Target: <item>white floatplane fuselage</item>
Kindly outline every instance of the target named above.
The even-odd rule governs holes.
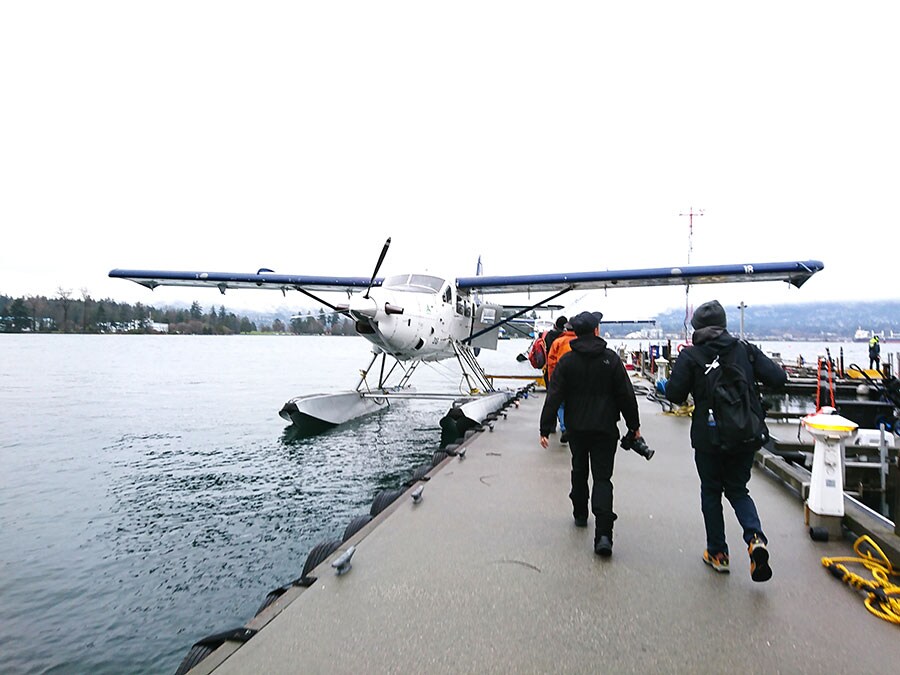
[[[455,285],[440,277],[424,274],[401,274],[385,278],[379,286],[351,296],[348,305],[339,307],[356,321],[356,331],[374,345],[372,361],[364,371],[356,390],[333,393],[298,396],[289,400],[278,413],[300,429],[316,431],[345,423],[383,409],[395,398],[456,398],[464,393],[448,395],[419,393],[409,386],[410,377],[418,364],[457,357],[469,387],[469,394],[484,394],[493,391],[493,387],[463,342],[477,330],[490,328],[499,317],[500,306],[478,305],[467,295],[458,295]],[[499,408],[509,397],[505,395],[493,398],[483,406],[468,405],[466,409],[480,414],[472,421],[481,422],[484,415]],[[392,357],[396,363],[385,371],[384,364],[376,382],[368,382],[368,376],[380,355]],[[495,349],[499,330],[495,328],[477,338],[475,342],[479,347]],[[401,372],[391,380],[397,365]]]
[[[398,360],[437,361],[455,356],[454,344],[469,338],[476,326],[488,327],[499,318],[498,307],[487,305],[478,306],[467,296],[459,296],[453,284],[439,277],[422,274],[405,274],[386,277],[381,286],[365,294],[351,296],[347,311],[355,319],[358,333]],[[490,335],[482,337],[477,345],[496,349],[497,331]]]

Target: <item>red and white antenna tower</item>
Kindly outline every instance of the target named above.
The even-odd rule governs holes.
[[[693,212],[693,207],[690,207],[688,213],[680,213],[679,216],[689,216],[689,227],[688,250],[687,264],[690,264],[690,257],[692,250],[693,224],[693,217],[698,216],[704,216],[704,210],[699,208],[697,212]]]
[[[695,212],[692,205],[687,213],[680,213],[679,216],[689,216],[689,228],[688,247],[687,264],[690,265],[690,261],[692,249],[693,229],[693,219],[696,215],[698,217],[704,215],[704,209],[699,209]],[[688,323],[691,313],[689,301],[689,296],[690,284],[686,284],[685,289],[685,315],[683,323],[684,335],[684,342],[688,343]]]

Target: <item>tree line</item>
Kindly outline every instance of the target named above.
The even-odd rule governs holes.
[[[269,323],[259,325],[245,316],[238,316],[221,305],[217,309],[214,305],[205,311],[197,300],[188,308],[154,307],[140,303],[130,304],[108,299],[96,300],[84,289],[77,298],[70,290],[60,288],[54,297],[38,296],[13,297],[0,294],[0,332],[13,333],[33,332],[48,333],[159,333],[221,335],[248,333],[274,333],[355,335],[354,323],[343,316],[320,312],[294,316],[287,323],[276,317]]]
[[[140,303],[130,304],[108,299],[96,300],[84,288],[76,295],[70,290],[59,288],[53,297],[38,296],[12,297],[0,293],[0,332],[114,333],[118,332],[141,333],[162,332],[164,325],[169,333],[188,334],[287,333],[314,335],[356,335],[354,323],[342,315],[307,310],[285,321],[277,317],[251,319],[226,310],[224,306],[211,306],[205,311],[197,300],[189,308],[155,307]],[[749,308],[746,314],[746,331],[753,339],[845,339],[853,336],[856,329],[861,327],[870,330],[900,332],[900,301],[841,302],[759,306]],[[684,323],[684,308],[676,308],[656,314],[656,327],[668,333],[679,333]],[[739,326],[739,311],[734,307],[727,307],[729,327],[736,333]],[[633,330],[628,326],[612,326],[608,329],[617,337]]]

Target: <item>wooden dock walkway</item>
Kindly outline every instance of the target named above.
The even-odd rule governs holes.
[[[618,451],[614,476],[616,521],[613,557],[605,559],[593,554],[593,518],[587,530],[574,527],[568,495],[570,454],[555,435],[546,451],[538,444],[538,418],[544,395],[539,391],[525,399],[491,430],[474,435],[466,444],[465,458],[451,457],[432,472],[418,504],[404,494],[314,571],[319,580],[307,588],[294,587],[247,625],[260,631],[244,644],[229,642],[196,666],[191,673],[652,673],[886,673],[900,663],[900,628],[867,612],[861,595],[830,575],[819,562],[823,556],[853,556],[852,541],[813,542],[807,534],[801,501],[769,474],[756,468],[750,486],[769,540],[774,577],[768,583],[754,583],[736,519],[725,501],[732,573],[721,576],[700,561],[705,542],[697,478],[688,437],[689,419],[664,415],[657,405],[641,398],[642,431],[656,453],[650,463],[632,452]],[[356,548],[350,571],[338,577],[328,563],[353,544]]]

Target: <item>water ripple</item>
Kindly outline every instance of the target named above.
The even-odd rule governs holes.
[[[8,361],[24,368],[15,381],[30,372],[34,385],[31,401],[9,400],[10,411],[22,414],[23,423],[4,439],[2,459],[8,470],[0,497],[0,510],[7,549],[0,561],[0,623],[11,628],[0,637],[5,672],[172,673],[195,640],[248,621],[268,592],[299,576],[309,551],[319,542],[339,537],[353,517],[367,512],[378,491],[399,487],[417,466],[429,460],[440,439],[438,422],[446,403],[402,402],[361,421],[312,438],[291,440],[274,412],[297,391],[293,385],[271,402],[234,397],[240,390],[266,391],[297,343],[290,340],[97,339],[93,342],[63,339],[69,354],[34,354],[53,363],[43,383],[22,355]],[[51,434],[15,407],[39,407],[64,430]],[[160,351],[153,360],[171,364],[174,372],[135,368],[146,346]],[[70,371],[81,363],[73,394],[52,368]],[[147,405],[145,391],[162,390],[156,405]],[[214,360],[203,350],[212,344],[221,351]],[[40,395],[46,386],[54,389],[52,400]],[[317,347],[338,347],[327,339]],[[29,452],[12,451],[23,445]]]

